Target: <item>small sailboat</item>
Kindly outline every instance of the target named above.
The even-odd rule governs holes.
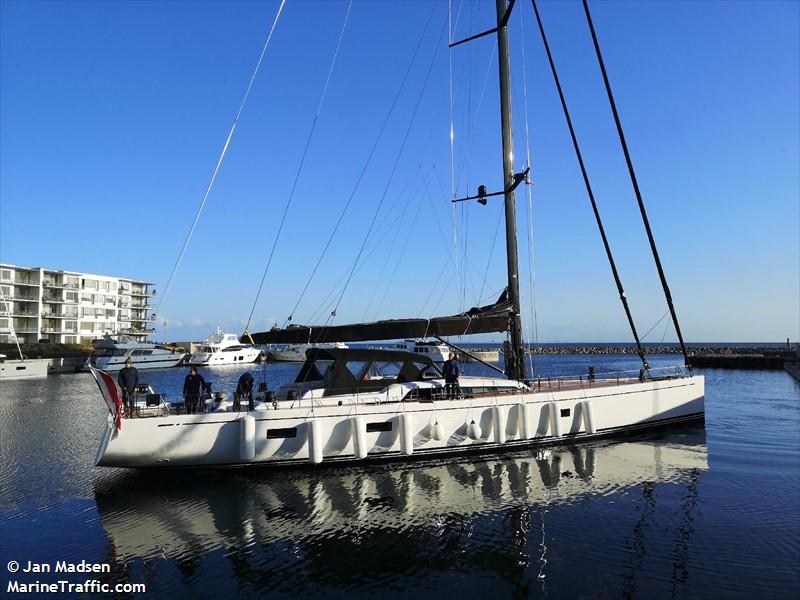
[[[503,353],[504,369],[487,364],[497,375],[486,377],[461,377],[457,386],[446,383],[434,359],[425,353],[375,349],[311,347],[294,382],[257,396],[253,411],[231,410],[225,403],[206,414],[172,414],[147,418],[117,419],[112,413],[98,452],[97,465],[116,467],[339,464],[356,463],[479,452],[505,452],[533,446],[555,445],[704,419],[704,379],[688,370],[658,371],[648,367],[612,261],[612,267],[643,363],[641,371],[541,381],[527,372],[522,334],[516,233],[515,188],[527,181],[527,170],[515,174],[511,138],[510,86],[507,23],[514,1],[496,0],[497,26],[471,39],[496,32],[498,45],[503,153],[503,189],[489,194],[483,185],[475,196],[453,201],[476,200],[483,205],[490,196],[503,196],[505,205],[508,286],[495,303],[444,317],[387,320],[343,325],[289,326],[242,337],[258,344],[329,344],[383,340],[433,339],[454,348],[445,337],[504,332],[508,337]],[[653,242],[653,249],[681,346],[686,351]]]

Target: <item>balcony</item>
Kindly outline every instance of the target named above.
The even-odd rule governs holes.
[[[43,318],[46,318],[64,319],[67,318],[76,318],[76,316],[69,316],[56,313],[52,313],[46,312],[41,314]]]
[[[62,304],[64,303],[64,300],[60,298],[43,298],[43,302],[45,303]]]
[[[18,279],[14,281],[14,285],[21,286],[32,286],[37,287],[39,286],[39,282],[35,280],[28,280]]]
[[[67,330],[62,327],[43,327],[41,332],[48,334],[74,333],[74,331]]]
[[[29,319],[30,318],[34,318],[34,319],[38,317],[38,312],[13,310],[12,312],[12,316],[17,317]]]
[[[7,299],[13,299],[14,301],[21,302],[25,302],[38,303],[38,298],[35,298],[27,296],[13,296],[15,297],[10,297]]]
[[[45,280],[42,285],[46,288],[49,288],[62,289],[66,287],[62,282],[60,282],[53,280]]]

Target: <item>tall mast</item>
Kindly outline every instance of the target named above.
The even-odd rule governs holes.
[[[503,173],[505,210],[507,266],[508,272],[508,295],[512,306],[513,314],[510,326],[511,352],[506,355],[506,373],[511,379],[523,380],[526,376],[520,310],[520,302],[516,222],[516,209],[515,205],[512,128],[509,48],[508,43],[507,22],[508,18],[506,0],[496,0],[498,53],[503,159]]]

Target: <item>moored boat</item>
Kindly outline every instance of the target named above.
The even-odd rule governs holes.
[[[660,376],[603,378],[526,383],[499,377],[461,377],[459,394],[448,398],[439,368],[429,357],[389,350],[355,349],[314,349],[309,354],[295,381],[259,399],[253,411],[233,411],[225,401],[205,414],[175,414],[123,419],[118,430],[111,415],[96,462],[99,466],[126,467],[335,464],[455,454],[557,444],[703,418],[703,377]]]
[[[249,363],[257,361],[262,354],[260,350],[251,345],[241,343],[236,334],[225,333],[218,327],[215,332],[209,336],[196,352],[192,353],[186,360],[187,365],[204,366],[214,366]]]
[[[302,343],[290,344],[282,348],[273,347],[267,351],[267,359],[274,362],[305,362],[307,351],[313,348],[347,348],[348,346],[341,342],[335,342],[324,344],[310,344]]]
[[[474,200],[486,206],[489,197],[505,197],[507,285],[496,303],[443,317],[380,320],[372,323],[333,324],[337,303],[326,322],[312,326],[298,325],[290,315],[286,327],[243,336],[257,344],[287,344],[303,351],[305,361],[295,381],[263,395],[252,411],[231,410],[227,402],[219,402],[211,412],[119,419],[120,410],[105,396],[112,414],[98,453],[97,465],[119,467],[281,465],[358,463],[475,452],[498,452],[526,447],[568,443],[704,418],[704,378],[691,374],[686,347],[630,162],[629,169],[677,338],[683,352],[685,369],[667,373],[649,368],[585,171],[584,179],[619,294],[643,367],[633,375],[590,373],[589,377],[543,382],[529,372],[522,332],[522,314],[516,231],[515,188],[529,180],[530,165],[521,172],[514,172],[507,24],[514,3],[496,0],[497,27],[450,46],[496,32],[500,72],[503,174],[501,190],[491,193],[481,184],[476,195],[452,199],[453,203]],[[416,351],[325,348],[321,345],[384,340],[442,338],[504,333],[503,370],[487,364],[501,375],[493,377],[461,377],[456,385],[446,382],[431,356]],[[349,277],[338,297],[343,296]]]
[[[117,371],[123,368],[126,361],[130,360],[136,369],[150,369],[174,367],[181,363],[186,355],[185,351],[150,342],[140,342],[124,335],[115,339],[107,335],[92,342],[94,350],[87,361],[86,365],[106,371]]]
[[[448,346],[440,342],[424,340],[419,340],[407,339],[400,343],[395,345],[394,348],[430,356],[434,362],[442,362],[446,361],[451,350]]]

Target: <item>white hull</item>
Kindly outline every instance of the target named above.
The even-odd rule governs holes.
[[[489,394],[474,398],[428,402],[379,402],[383,395],[366,393],[338,407],[335,400],[324,406],[322,401],[278,402],[278,409],[261,405],[254,412],[223,412],[123,420],[121,431],[108,427],[98,452],[98,466],[125,467],[208,466],[260,464],[361,463],[379,460],[481,451],[492,452],[534,445],[557,444],[699,418],[704,414],[704,377],[690,377],[552,391]]]
[[[231,352],[213,352],[209,353],[201,352],[190,355],[186,362],[187,365],[204,366],[217,366],[238,364],[253,363],[259,358],[261,351],[255,348],[248,348]]]
[[[28,360],[7,360],[0,363],[0,380],[12,380],[32,378],[42,378],[47,376],[50,360],[44,359],[32,359]]]
[[[163,354],[156,354],[144,356],[132,357],[101,357],[93,359],[91,365],[99,369],[107,371],[118,371],[124,368],[126,359],[130,358],[135,368],[139,370],[146,369],[168,368],[176,366],[181,363],[186,353],[176,352],[166,352]]]

